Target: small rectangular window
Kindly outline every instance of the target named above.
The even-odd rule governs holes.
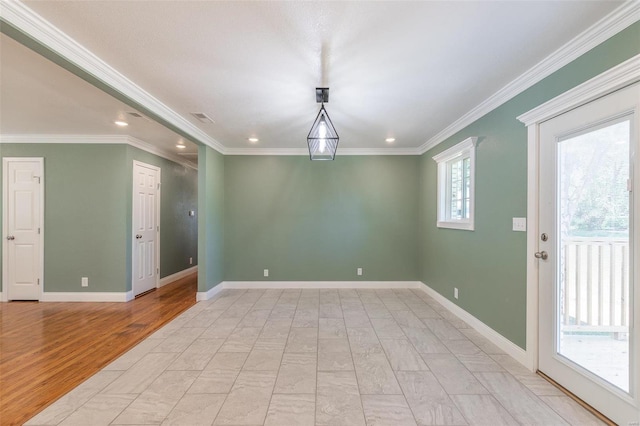
[[[437,204],[438,212],[437,227],[474,230],[474,186],[475,146],[477,138],[471,137],[433,157],[438,165],[438,174],[437,179],[438,197]]]

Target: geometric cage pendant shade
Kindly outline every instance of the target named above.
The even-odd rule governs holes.
[[[338,134],[333,124],[330,119],[323,102],[320,110],[311,128],[307,137],[307,141],[311,160],[334,160],[339,140]],[[326,91],[318,101],[324,100],[328,101],[328,87]]]

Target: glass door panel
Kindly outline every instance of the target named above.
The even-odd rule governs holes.
[[[626,392],[629,391],[630,336],[629,331],[629,280],[630,276],[629,237],[630,194],[627,187],[630,177],[630,142],[631,122],[629,117],[622,117],[564,137],[558,140],[557,223],[558,228],[557,285],[557,353],[576,364]]]

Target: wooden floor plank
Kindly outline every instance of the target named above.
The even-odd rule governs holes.
[[[13,302],[0,304],[0,425],[20,425],[69,391],[74,388],[168,322],[195,304],[195,294],[197,290],[197,272],[127,303],[101,303]]]

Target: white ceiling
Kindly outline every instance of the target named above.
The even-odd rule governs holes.
[[[26,1],[33,10],[227,148],[305,148],[307,134],[319,107],[315,102],[315,87],[325,84],[331,88],[328,111],[341,138],[339,148],[416,148],[620,5],[618,1],[467,1],[387,2],[102,1]],[[86,83],[71,83],[69,77],[42,64],[25,75],[5,64],[6,58],[16,59],[2,42],[2,107],[6,108],[4,97],[10,92],[11,107],[28,110],[30,116],[54,117],[63,133],[105,132],[112,119],[113,108],[97,106],[94,110],[78,115],[78,101],[95,95]],[[19,112],[6,119],[2,113],[2,134],[27,124]],[[146,122],[134,125],[146,126],[137,137],[153,143],[158,137]],[[38,99],[44,92],[56,101],[54,115],[49,104],[25,102]],[[189,115],[193,112],[205,112],[216,122],[204,125]],[[33,69],[33,53],[23,65]],[[74,94],[65,103],[59,92]],[[256,145],[247,141],[252,135],[261,139]],[[391,135],[397,139],[392,145],[383,140]],[[125,131],[131,135],[138,130],[132,125]]]

